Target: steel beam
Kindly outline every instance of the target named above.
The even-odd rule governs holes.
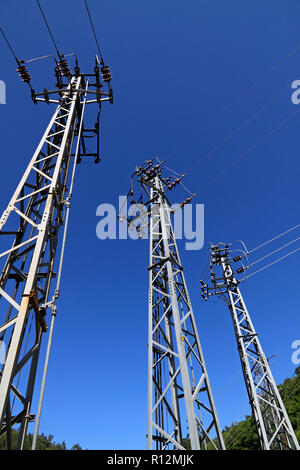
[[[148,449],[185,449],[184,437],[189,440],[192,449],[197,450],[225,448],[213,397],[192,307],[172,226],[170,207],[164,194],[164,187],[161,178],[157,175],[151,182],[140,180],[143,187],[150,187],[148,192],[150,204],[150,246],[148,324],[148,432],[147,445]]]

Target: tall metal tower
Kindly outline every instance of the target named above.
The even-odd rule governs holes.
[[[142,234],[145,224],[150,227],[150,242],[148,320],[148,449],[186,449],[186,442],[182,439],[189,437],[191,449],[225,449],[224,444],[200,342],[194,315],[173,230],[171,218],[172,210],[165,193],[179,182],[181,177],[172,182],[170,178],[163,177],[163,171],[161,164],[155,165],[150,161],[137,168],[132,178],[131,203],[135,203],[133,185],[136,177],[142,192],[136,204],[143,204],[141,216],[128,218],[129,225],[137,223]]]
[[[239,282],[231,265],[232,261],[229,254],[229,245],[221,244],[210,246],[210,256],[211,284],[201,281],[202,297],[206,300],[212,295],[216,295],[226,302],[229,308],[233,322],[242,368],[253,416],[257,429],[262,450],[299,450],[299,444],[270,369],[268,361],[264,353],[256,331],[239,288]],[[237,256],[236,260],[242,258]],[[221,270],[220,274],[215,273]]]
[[[30,77],[25,66],[20,64],[18,71],[23,81],[30,85],[33,102],[56,103],[56,109],[34,154],[9,203],[0,220],[0,240],[1,244],[0,259],[0,332],[1,347],[6,347],[6,355],[0,375],[0,435],[6,434],[8,448],[11,448],[11,430],[13,425],[19,424],[18,448],[23,449],[28,422],[33,421],[35,416],[31,414],[31,407],[42,337],[47,334],[49,310],[56,312],[55,303],[58,296],[58,286],[55,287],[56,269],[60,251],[59,235],[60,229],[65,224],[65,212],[69,206],[76,167],[84,157],[94,157],[95,163],[99,162],[99,117],[102,103],[106,101],[112,102],[109,68],[102,66],[102,80],[97,60],[91,73],[81,73],[77,60],[74,72],[71,72],[65,59],[61,56],[55,68],[56,86],[54,90],[35,93],[30,83]],[[84,121],[86,104],[96,103],[96,125],[86,127]],[[87,151],[86,137],[95,137],[95,150]],[[103,92],[104,86],[102,82],[106,82],[107,90]],[[89,138],[89,145],[94,141]]]

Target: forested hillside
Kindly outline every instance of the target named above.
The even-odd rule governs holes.
[[[256,450],[260,449],[258,437],[253,418],[249,416],[246,419],[238,423],[234,423],[229,427],[226,426],[223,432],[226,448],[234,450]],[[283,383],[278,387],[297,437],[300,442],[300,366],[295,371],[295,375],[291,378],[285,379]]]
[[[43,434],[38,435],[36,450],[67,450],[65,442],[57,443],[53,441],[53,435],[46,436],[42,433]],[[25,443],[24,450],[31,450],[32,446],[33,435],[31,433],[27,434]],[[12,433],[12,449],[17,449],[17,443],[18,435],[17,431],[13,430]],[[0,439],[0,450],[7,449],[7,443],[6,436],[2,436]],[[68,450],[82,450],[79,444],[75,444],[72,448]]]
[[[259,440],[255,425],[252,416],[246,416],[244,420],[232,423],[231,426],[225,426],[223,433],[225,444],[227,450],[260,450]],[[298,366],[293,377],[285,379],[283,383],[278,386],[279,390],[284,402],[287,411],[299,442],[300,442],[300,368]],[[186,448],[190,448],[189,438],[183,440]]]

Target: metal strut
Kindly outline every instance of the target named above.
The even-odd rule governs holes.
[[[239,283],[235,277],[228,251],[229,245],[211,245],[211,286],[202,282],[202,296],[207,300],[210,295],[222,296],[229,308],[233,322],[242,368],[253,416],[258,432],[261,448],[265,450],[300,450],[299,444],[274,379],[267,359],[263,351],[262,347],[239,288]],[[216,278],[216,272],[220,268],[222,273]]]
[[[18,450],[24,448],[28,422],[34,420],[35,416],[30,414],[33,394],[42,338],[48,328],[47,312],[54,309],[58,293],[54,291],[57,265],[57,254],[60,249],[59,238],[60,228],[65,222],[64,212],[69,203],[73,184],[72,159],[78,164],[80,156],[85,156],[84,148],[85,130],[83,126],[83,115],[87,94],[91,93],[90,87],[96,87],[98,107],[104,101],[108,100],[107,95],[100,90],[103,85],[98,81],[98,73],[85,75],[77,72],[70,77],[70,82],[52,93],[58,93],[58,100],[38,99],[47,102],[51,101],[59,104],[17,188],[0,221],[0,340],[4,342],[7,350],[5,362],[0,373],[0,435],[6,434],[8,449],[11,445],[11,430],[13,425],[19,424]],[[91,77],[95,77],[95,83],[88,83]],[[95,162],[100,158],[97,153]],[[73,148],[76,142],[75,155]],[[34,95],[33,100],[39,95]]]
[[[150,252],[149,285],[148,338],[148,449],[184,449],[187,445],[183,439],[188,438],[192,449],[225,449],[224,444],[202,351],[194,315],[187,288],[171,220],[171,210],[164,193],[167,188],[161,176],[161,168],[138,169],[139,181],[148,199],[150,216]]]

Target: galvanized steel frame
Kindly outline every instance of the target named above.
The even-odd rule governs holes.
[[[163,185],[158,175],[148,186],[152,186],[150,194],[151,207],[150,216],[150,255],[149,278],[148,357],[148,449],[153,449],[155,443],[156,449],[185,449],[183,438],[189,438],[192,449],[221,449],[225,448],[200,342],[195,319],[191,304],[171,222],[171,210],[164,195]],[[142,187],[146,187],[141,179]],[[188,436],[182,433],[188,432]]]
[[[4,259],[4,264],[0,277],[0,340],[4,342],[7,349],[6,357],[0,376],[0,435],[7,434],[7,448],[11,448],[11,429],[16,424],[20,424],[18,443],[18,448],[23,449],[28,423],[35,418],[30,412],[43,332],[47,332],[46,313],[57,297],[58,293],[53,291],[53,279],[55,279],[55,263],[58,244],[59,229],[64,223],[64,213],[68,197],[68,185],[70,181],[70,163],[73,156],[73,146],[75,141],[83,142],[83,134],[78,131],[88,91],[88,81],[82,73],[72,77],[65,89],[55,90],[61,96],[55,102],[59,104],[10,202],[0,220],[0,235],[7,240],[6,247],[0,252],[0,261]],[[100,106],[102,101],[108,101],[107,94],[98,91],[96,103]],[[98,82],[92,86],[102,86]],[[38,100],[49,102],[47,98]]]

